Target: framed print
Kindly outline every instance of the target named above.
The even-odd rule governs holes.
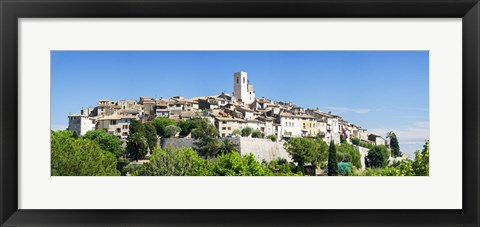
[[[477,1],[304,1],[267,1],[249,2],[227,1],[40,1],[2,1],[1,141],[1,224],[7,226],[48,225],[160,225],[232,225],[397,226],[479,226],[478,103],[479,6]]]

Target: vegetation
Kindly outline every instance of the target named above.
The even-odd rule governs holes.
[[[390,155],[388,150],[386,146],[382,145],[377,145],[368,151],[367,159],[367,163],[366,163],[368,167],[382,168],[388,165],[388,160]]]
[[[252,128],[248,127],[246,127],[242,129],[241,132],[242,137],[249,137],[252,133]]]
[[[277,136],[275,135],[269,135],[265,138],[269,139],[274,142],[277,141]]]
[[[198,128],[193,129],[191,133],[193,138],[198,140],[193,144],[195,145],[198,152],[202,155],[208,157],[212,157],[216,156],[219,151],[219,143],[220,143],[217,138],[218,134],[218,132],[217,128],[213,125],[205,121],[205,123],[199,124]]]
[[[221,176],[268,176],[273,175],[271,171],[264,165],[255,160],[255,157],[250,153],[242,157],[236,152],[231,152],[218,156],[214,165],[214,175]]]
[[[209,124],[206,120],[200,119],[195,119],[191,120],[180,121],[178,124],[178,125],[181,129],[180,134],[178,134],[182,137],[188,136],[194,129],[204,127],[207,125],[205,124]]]
[[[383,168],[368,168],[364,171],[362,175],[367,176],[429,176],[429,141],[427,140],[424,145],[423,151],[415,151],[416,156],[414,160],[403,160],[390,166]]]
[[[359,146],[360,144],[360,139],[358,138],[351,138],[352,145],[353,144]]]
[[[121,174],[116,168],[116,156],[110,151],[102,150],[98,142],[97,141],[84,138],[78,138],[71,132],[66,130],[62,131],[51,132],[51,176],[117,176]]]
[[[238,145],[233,143],[228,139],[224,139],[220,144],[218,150],[219,154],[224,154],[232,152],[238,152],[238,148],[237,150]]]
[[[239,129],[235,129],[234,131],[233,129],[232,135],[234,136],[238,136],[242,134],[242,131]]]
[[[390,147],[392,152],[392,156],[395,157],[399,156],[400,154],[400,150],[399,143],[397,137],[395,133],[391,131],[392,132],[387,133],[387,138],[391,139],[390,140]]]
[[[324,141],[320,139],[302,138],[290,138],[288,142],[284,144],[285,149],[290,155],[295,162],[297,162],[299,171],[303,174],[306,174],[304,169],[305,163],[311,163],[314,167],[318,166],[321,162],[325,161],[327,156],[326,153],[327,149],[327,145]]]
[[[130,158],[138,162],[139,159],[143,159],[147,153],[148,146],[148,142],[144,135],[143,136],[141,132],[136,132],[134,133],[129,135],[127,139],[128,140],[126,149],[128,154]]]
[[[336,148],[333,140],[331,140],[328,152],[328,176],[337,176],[338,174],[338,165],[336,152]]]
[[[149,123],[147,124],[145,124],[145,137],[147,140],[148,147],[152,152],[154,149],[157,145],[158,140],[156,130],[153,124]]]
[[[152,124],[155,128],[158,136],[165,137],[165,128],[170,125],[176,125],[177,123],[173,120],[166,117],[158,117],[153,120]]]
[[[263,133],[259,130],[253,130],[251,134],[251,137],[254,138],[263,138]]]
[[[110,134],[103,130],[91,130],[93,131],[88,131],[82,138],[97,142],[101,150],[108,151],[113,154],[117,157],[120,157],[122,152],[122,146],[121,142],[119,138],[111,134]],[[74,131],[73,136],[74,138],[78,138],[78,137]]]
[[[340,162],[350,162],[355,166],[358,168],[361,168],[361,158],[360,154],[353,146],[349,144],[345,141],[345,142],[340,144],[337,148],[336,150],[337,156],[337,161]]]
[[[173,137],[175,136],[183,130],[179,127],[174,125],[169,125],[164,128],[164,137],[167,138]]]

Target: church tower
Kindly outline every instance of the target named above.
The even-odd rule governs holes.
[[[246,72],[235,72],[234,75],[234,97],[238,100],[240,100],[246,104],[250,104],[254,102],[255,98],[255,93],[253,89],[253,85],[249,84],[248,77]]]

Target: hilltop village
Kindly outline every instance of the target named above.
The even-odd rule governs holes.
[[[137,100],[115,100],[99,99],[97,107],[82,109],[79,114],[72,114],[68,116],[69,121],[68,130],[75,132],[79,135],[84,135],[87,131],[101,129],[120,138],[124,142],[129,134],[129,123],[135,119],[145,122],[149,122],[158,117],[164,117],[179,121],[186,121],[201,118],[206,119],[218,129],[219,137],[234,137],[234,131],[249,127],[262,133],[261,138],[273,135],[280,141],[292,137],[319,137],[328,143],[333,140],[336,144],[340,142],[341,134],[346,138],[357,138],[361,141],[367,142],[373,145],[386,145],[386,140],[380,136],[368,133],[366,129],[347,121],[340,116],[335,114],[323,112],[318,109],[305,109],[292,103],[272,100],[256,97],[254,88],[248,79],[247,72],[235,72],[233,76],[233,95],[223,92],[218,95],[187,98],[177,96],[170,98],[159,98],[141,97]]]

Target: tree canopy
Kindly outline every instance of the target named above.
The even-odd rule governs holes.
[[[391,139],[390,140],[390,145],[389,143],[392,152],[392,156],[395,157],[399,156],[400,154],[400,148],[398,140],[396,134],[392,131],[388,133],[387,134],[387,138]]]
[[[368,151],[367,160],[367,166],[371,167],[382,168],[386,166],[387,166],[389,157],[389,152],[386,146],[382,145],[377,145]]]
[[[319,163],[326,160],[327,155],[326,150],[327,152],[327,144],[323,140],[319,139],[303,138],[300,137],[296,138],[290,138],[287,143],[284,144],[285,149],[290,155],[294,161],[298,163],[298,167],[300,171],[304,174],[305,172],[304,167],[306,163],[310,163],[315,166],[318,166]]]
[[[102,150],[108,151],[118,157],[121,155],[122,151],[122,143],[120,139],[118,137],[103,130],[91,130],[86,133],[82,138],[83,138],[97,142]]]
[[[66,130],[62,131],[51,132],[51,176],[119,176],[120,172],[116,168],[116,164],[117,164],[115,155],[109,151],[102,150],[97,141],[84,138],[75,139],[73,132],[72,132]]]
[[[219,144],[220,143],[217,138],[218,134],[218,132],[217,128],[213,125],[205,121],[205,123],[199,125],[199,127],[192,130],[192,137],[197,140],[194,144],[196,148],[200,153],[200,154],[208,157],[212,157],[216,156],[218,152]]]
[[[337,160],[336,147],[333,140],[332,139],[329,146],[328,155],[328,176],[337,176],[338,174],[338,164]]]
[[[152,125],[155,127],[157,135],[163,137],[165,137],[165,127],[169,126],[170,125],[176,125],[177,123],[173,120],[169,118],[165,117],[158,117],[153,120]]]

